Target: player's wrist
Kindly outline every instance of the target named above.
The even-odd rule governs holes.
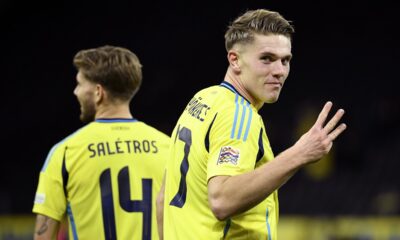
[[[285,160],[291,165],[293,169],[297,169],[302,167],[308,163],[308,160],[304,153],[304,150],[300,148],[296,145],[294,145],[286,150],[282,153],[284,158],[288,160]]]

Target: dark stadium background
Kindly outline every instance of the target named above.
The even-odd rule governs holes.
[[[92,3],[52,1],[48,3],[37,1],[8,1],[0,2],[1,52],[1,116],[2,120],[1,143],[0,214],[30,214],[39,173],[48,152],[53,145],[83,125],[79,121],[79,106],[72,92],[75,85],[75,70],[72,65],[72,58],[78,50],[109,44],[127,47],[138,55],[143,65],[144,82],[132,105],[134,116],[170,135],[180,113],[192,95],[201,88],[222,82],[227,65],[223,35],[228,23],[247,9],[264,8],[279,11],[295,25],[296,33],[294,37],[292,70],[277,104],[264,106],[260,113],[264,118],[271,144],[276,154],[293,144],[297,138],[296,132],[303,117],[314,109],[319,110],[327,100],[333,100],[335,110],[341,106],[347,111],[344,119],[349,128],[335,143],[334,152],[328,169],[323,176],[316,177],[314,170],[302,170],[280,190],[281,214],[330,215],[400,215],[400,96],[398,92],[399,40],[396,36],[399,30],[398,11],[393,3],[381,1],[260,1],[192,1],[173,2],[135,1],[128,3],[113,1]]]

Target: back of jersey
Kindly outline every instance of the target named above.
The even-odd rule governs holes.
[[[160,188],[163,175],[165,162],[168,157],[169,137],[157,130],[141,122],[131,119],[99,119],[83,128],[53,147],[40,174],[40,178],[33,211],[60,220],[66,211],[68,215],[70,235],[70,239],[158,239],[156,220],[155,201]]]

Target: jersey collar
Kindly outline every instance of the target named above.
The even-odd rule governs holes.
[[[95,119],[95,122],[104,123],[122,122],[137,122],[138,120],[134,118],[98,118],[100,119]]]
[[[228,89],[234,93],[240,95],[244,99],[250,104],[252,103],[247,99],[234,88],[234,86],[226,81],[224,81],[219,85]]]

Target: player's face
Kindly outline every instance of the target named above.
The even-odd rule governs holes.
[[[241,80],[247,92],[252,96],[255,101],[255,105],[262,106],[263,103],[273,103],[277,101],[284,83],[289,74],[291,54],[291,43],[290,39],[282,35],[260,35],[256,34],[253,43],[244,45],[239,51],[240,75]]]
[[[86,123],[94,120],[96,112],[95,102],[95,98],[96,84],[91,82],[85,78],[81,72],[79,71],[76,77],[77,83],[77,84],[74,90],[74,93],[80,105],[80,109],[81,113],[80,116],[80,120]]]

